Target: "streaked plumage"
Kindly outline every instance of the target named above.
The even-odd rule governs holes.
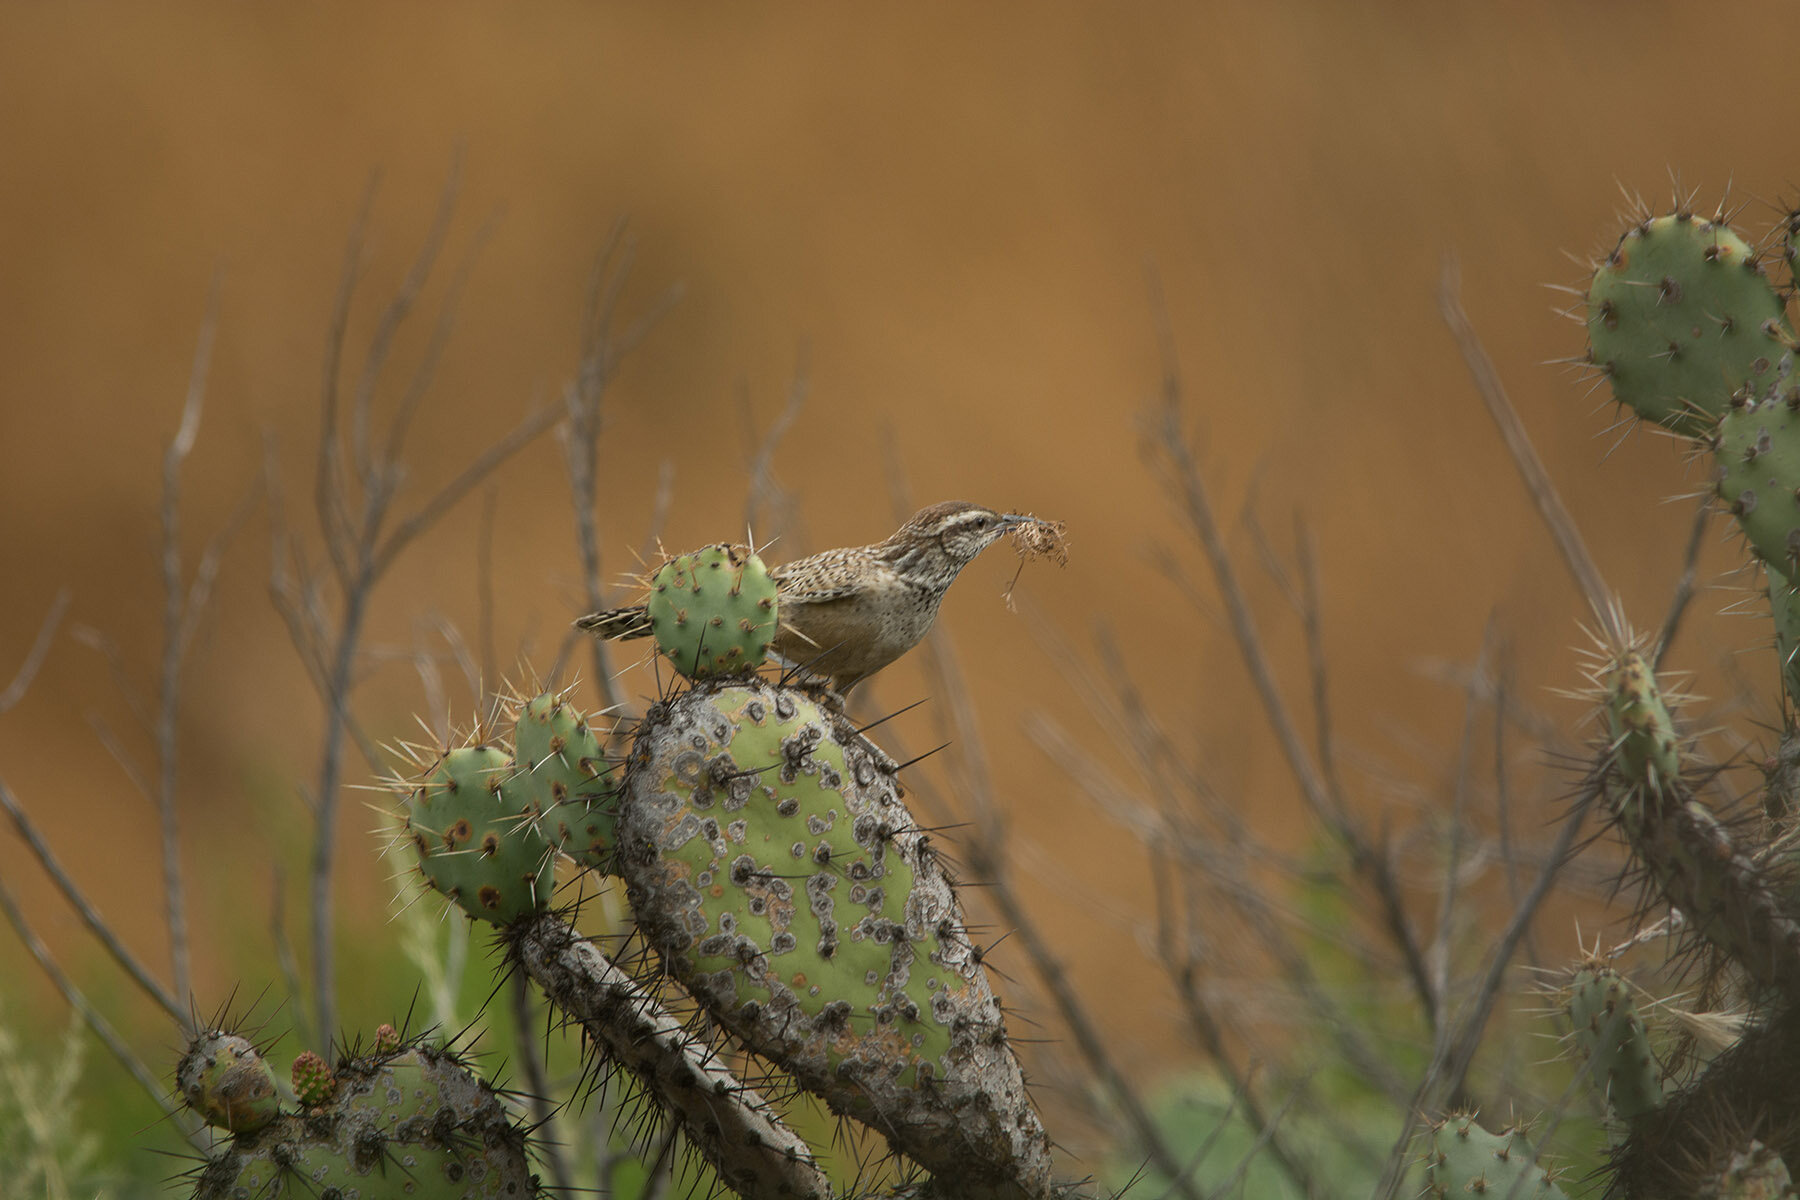
[[[1024,518],[953,500],[924,508],[886,540],[866,546],[829,550],[770,569],[778,588],[779,627],[772,648],[781,659],[828,679],[840,696],[911,649],[930,629],[944,595],[963,567]],[[576,626],[608,640],[647,637],[651,631],[641,604],[593,614],[577,619]]]

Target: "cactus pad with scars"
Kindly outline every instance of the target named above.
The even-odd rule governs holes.
[[[1591,1080],[1600,1088],[1611,1111],[1621,1121],[1627,1123],[1662,1103],[1664,1077],[1651,1049],[1631,988],[1615,970],[1601,963],[1588,963],[1577,969],[1565,992],[1572,1041],[1592,1063]]]
[[[749,548],[720,544],[670,559],[653,575],[646,611],[657,646],[684,676],[695,679],[748,673],[764,662],[777,630],[777,587],[760,558]]]
[[[195,1034],[177,1068],[178,1090],[188,1105],[210,1124],[235,1133],[246,1133],[267,1125],[280,1111],[273,1072],[252,1041],[224,1030],[209,1030]]]
[[[411,793],[405,827],[419,856],[421,871],[433,888],[454,900],[469,915],[500,925],[545,906],[553,886],[552,848],[537,819],[543,810],[513,760],[499,747],[480,745],[452,750],[445,754]]]
[[[1028,1101],[1002,1018],[949,883],[871,748],[844,722],[800,693],[753,680],[704,683],[652,708],[639,729],[627,770],[618,863],[634,913],[670,970],[743,1045],[783,1066],[836,1111],[870,1123],[921,1164],[982,1185],[1049,1180],[1047,1140]]]
[[[257,1131],[237,1137],[201,1173],[195,1200],[216,1200],[244,1196],[402,1196],[419,1200],[479,1200],[532,1197],[536,1192],[524,1134],[512,1125],[497,1095],[450,1054],[415,1045],[394,1052],[340,1061],[336,1093],[311,1114],[283,1116]]]
[[[1616,398],[1644,418],[1689,435],[1703,434],[1724,411],[1728,398],[1743,389],[1758,397],[1767,394],[1777,378],[1777,367],[1792,342],[1781,300],[1748,245],[1724,225],[1677,214],[1645,220],[1629,229],[1594,273],[1586,300],[1591,360],[1606,373]]]

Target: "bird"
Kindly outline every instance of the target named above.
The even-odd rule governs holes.
[[[945,594],[963,568],[1000,537],[1033,518],[998,512],[967,501],[946,501],[923,508],[885,540],[864,546],[833,549],[770,568],[777,587],[778,628],[770,648],[779,659],[824,679],[839,699],[845,698],[856,685],[913,649],[931,628]],[[607,641],[647,637],[652,631],[644,604],[596,612],[577,619],[574,626]]]

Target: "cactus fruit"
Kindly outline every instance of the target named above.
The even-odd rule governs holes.
[[[835,1110],[870,1123],[928,1169],[988,1181],[1049,1179],[1047,1140],[1030,1107],[1002,1020],[948,880],[897,795],[892,773],[849,726],[798,692],[753,680],[705,682],[651,709],[636,735],[621,809],[619,866],[634,913],[669,969],[744,1045],[784,1067]]]
[[[273,1072],[255,1046],[247,1039],[218,1029],[196,1033],[177,1068],[178,1089],[188,1105],[211,1124],[239,1135],[257,1130],[274,1120],[280,1109]]]
[[[302,1106],[308,1108],[318,1108],[330,1102],[336,1091],[337,1081],[330,1067],[321,1056],[311,1051],[302,1051],[294,1060],[291,1070],[291,1080],[296,1097]]]
[[[219,1200],[240,1196],[403,1196],[419,1200],[473,1200],[491,1197],[529,1197],[536,1194],[524,1134],[511,1124],[499,1097],[448,1053],[415,1045],[388,1055],[340,1061],[336,1094],[309,1114],[284,1116],[254,1133],[240,1136],[202,1170],[195,1200]]]
[[[1662,1103],[1664,1077],[1652,1051],[1630,987],[1616,971],[1601,963],[1588,963],[1578,968],[1565,993],[1572,1040],[1592,1064],[1591,1078],[1602,1091],[1611,1112],[1625,1124]]]
[[[1431,1124],[1427,1137],[1426,1168],[1426,1195],[1441,1198],[1474,1194],[1525,1200],[1564,1197],[1550,1174],[1536,1162],[1533,1150],[1520,1129],[1511,1126],[1494,1135],[1478,1125],[1473,1114],[1454,1114]]]
[[[376,1057],[392,1054],[398,1051],[401,1045],[401,1040],[398,1032],[392,1024],[384,1023],[377,1027],[374,1038],[373,1047],[373,1053]]]
[[[1678,742],[1669,710],[1649,664],[1637,649],[1624,649],[1596,674],[1603,691],[1616,773],[1629,787],[1658,787],[1673,782],[1679,775],[1680,762]]]
[[[586,867],[608,872],[616,839],[616,793],[602,747],[580,712],[562,696],[541,694],[519,703],[515,734],[514,757],[527,776],[522,782],[536,792],[544,831],[556,847]]]
[[[553,885],[552,848],[536,819],[542,810],[511,758],[503,750],[490,746],[470,746],[446,753],[411,794],[405,824],[420,858],[420,869],[433,888],[454,900],[468,914],[500,925],[545,906]]]
[[[1596,269],[1588,291],[1587,317],[1591,360],[1606,373],[1616,397],[1644,418],[1689,435],[1705,433],[1723,412],[1728,398],[1743,389],[1760,399],[1775,380],[1777,365],[1793,342],[1781,300],[1748,245],[1727,227],[1682,213],[1645,220],[1625,232],[1611,255]]]
[[[750,672],[764,662],[777,629],[776,585],[760,558],[751,549],[720,544],[670,559],[653,575],[646,609],[658,647],[683,675],[695,680]]]

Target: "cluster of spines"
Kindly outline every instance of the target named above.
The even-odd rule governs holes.
[[[418,858],[420,873],[431,887],[453,901],[469,915],[501,926],[546,907],[554,886],[554,857],[559,850],[588,868],[609,872],[616,840],[617,791],[600,739],[565,695],[545,694],[514,699],[512,744],[479,728],[465,745],[433,752],[409,744],[400,747],[422,770],[422,775],[391,781],[407,802],[398,819]]]
[[[1480,1126],[1475,1113],[1453,1113],[1427,1127],[1425,1138],[1425,1195],[1442,1198],[1482,1195],[1538,1200],[1564,1197],[1551,1172],[1542,1166],[1522,1127],[1508,1126],[1495,1134]]]
[[[659,649],[688,679],[749,674],[765,661],[778,627],[777,586],[760,557],[749,547],[720,544],[670,558],[651,576],[646,614]]]

